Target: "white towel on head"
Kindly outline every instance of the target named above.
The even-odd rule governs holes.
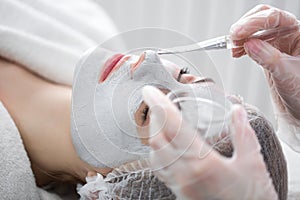
[[[32,71],[49,80],[63,84],[71,85],[72,83],[74,69],[76,64],[83,52],[111,37],[117,33],[116,29],[114,25],[103,9],[92,1],[86,0],[78,0],[74,1],[68,0],[51,0],[1,0],[0,5],[0,56],[20,64]]]

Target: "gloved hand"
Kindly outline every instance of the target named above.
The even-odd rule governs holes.
[[[158,177],[169,186],[179,199],[226,199],[231,200],[236,199],[240,200],[245,199],[277,199],[277,195],[275,191],[270,177],[260,152],[260,146],[254,132],[248,122],[246,113],[244,109],[240,107],[235,107],[232,122],[232,140],[235,150],[234,154],[230,159],[219,154],[200,137],[195,132],[187,123],[183,121],[178,110],[164,94],[155,88],[147,85],[143,90],[143,94],[144,100],[150,108],[150,135],[153,136],[150,140],[150,145],[153,150],[150,156],[150,164]]]
[[[300,33],[299,30],[283,37],[279,37],[271,41],[266,42],[256,39],[251,39],[245,43],[243,48],[239,48],[233,49],[233,57],[240,57],[246,53],[254,60],[265,69],[265,73],[268,80],[275,106],[275,112],[278,124],[278,131],[280,138],[286,142],[295,150],[300,152]],[[233,40],[238,40],[245,39],[252,34],[260,30],[283,26],[293,25],[299,23],[294,15],[289,13],[267,5],[258,5],[247,13],[231,27],[231,36]]]

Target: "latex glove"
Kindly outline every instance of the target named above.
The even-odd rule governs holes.
[[[231,200],[236,199],[240,200],[245,199],[277,199],[277,195],[266,167],[260,152],[260,146],[255,134],[248,122],[246,113],[244,109],[240,107],[235,107],[232,122],[232,138],[235,151],[233,157],[229,158],[222,156],[214,150],[201,138],[182,119],[179,111],[164,94],[154,87],[146,86],[143,90],[144,101],[150,106],[150,133],[152,137],[150,140],[150,145],[153,150],[150,156],[150,165],[158,177],[169,186],[179,199],[226,199]]]
[[[278,124],[278,131],[280,138],[286,142],[295,150],[300,152],[300,31],[296,31],[283,37],[279,37],[271,41],[266,42],[256,39],[251,39],[245,43],[243,48],[233,49],[233,57],[240,57],[246,53],[254,60],[265,69],[265,73],[270,87],[274,103],[275,103],[275,112]],[[258,5],[247,13],[231,27],[231,36],[233,40],[245,39],[252,34],[260,30],[289,25],[297,24],[298,22],[295,16],[289,13],[267,5]]]

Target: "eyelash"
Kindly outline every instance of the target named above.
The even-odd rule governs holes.
[[[147,106],[143,109],[142,113],[142,117],[143,123],[147,120],[147,116],[149,109],[149,107]]]
[[[189,74],[189,69],[186,67],[185,67],[181,69],[177,78],[178,83],[179,82],[181,78],[182,74]]]
[[[180,72],[182,74],[186,74],[191,73],[188,71],[190,71],[188,67],[185,67],[181,69]]]

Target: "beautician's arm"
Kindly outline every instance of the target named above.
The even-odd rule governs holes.
[[[298,25],[300,23],[294,15],[286,11],[267,5],[259,5],[249,11],[231,27],[231,35],[232,39],[237,40],[245,39],[250,35],[258,31],[279,27],[294,26],[295,30],[292,32],[283,36],[274,38],[273,40],[266,42],[256,39],[251,39],[246,42],[242,48],[233,49],[233,57],[239,57],[246,54],[259,64],[264,70],[269,84],[275,107],[275,113],[278,125],[278,131],[279,137],[290,145],[290,147],[299,152],[300,152],[300,70],[300,33]]]

